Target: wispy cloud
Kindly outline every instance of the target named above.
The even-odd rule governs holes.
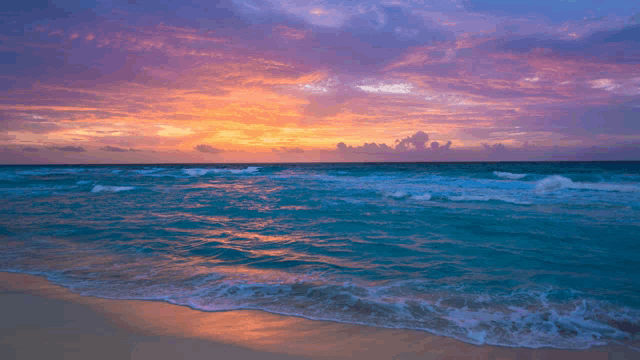
[[[127,152],[140,151],[132,148],[124,148],[112,146],[106,146],[101,148],[102,151],[113,152]]]
[[[222,149],[217,148],[210,145],[202,144],[201,144],[194,147],[195,150],[202,153],[207,153],[216,154],[224,152],[224,150]]]
[[[87,151],[82,147],[80,146],[54,146],[50,147],[46,147],[46,149],[52,150],[56,150],[66,152],[83,152]]]

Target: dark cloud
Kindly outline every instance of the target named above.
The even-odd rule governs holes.
[[[483,144],[483,146],[484,150],[492,154],[498,154],[503,153],[507,151],[507,149],[505,145],[501,143],[497,143],[492,145],[488,144]]]
[[[545,34],[538,34],[523,36],[515,36],[499,39],[496,43],[488,42],[482,48],[495,46],[496,50],[521,53],[528,53],[541,48],[551,50],[546,56],[556,56],[582,58],[607,62],[625,64],[640,64],[640,24],[619,29],[596,32],[588,36],[574,40],[565,40]]]
[[[25,115],[21,113],[13,111],[0,111],[0,117],[4,120],[0,122],[0,131],[5,131],[28,132],[38,134],[42,134],[52,132],[61,128],[53,121],[47,118],[35,115]]]
[[[301,154],[299,153],[304,153],[304,150],[298,147],[282,147],[278,148],[271,148],[272,152],[277,153],[296,153]]]
[[[518,126],[521,132],[541,132],[550,131],[568,136],[575,136],[587,138],[593,138],[593,134],[620,135],[640,135],[640,109],[634,101],[613,107],[605,106],[586,106],[574,105],[562,107],[558,106],[531,106],[527,108],[537,112],[545,111],[543,116],[526,116],[511,120],[499,121],[498,126],[494,129],[498,131],[503,128]],[[489,139],[489,133],[479,137]]]
[[[87,151],[82,147],[80,146],[55,146],[51,147],[46,147],[46,149],[51,150],[55,150],[67,152],[83,152]]]
[[[39,149],[35,147],[32,147],[28,146],[26,147],[25,147],[21,150],[28,152],[35,152],[39,151]]]
[[[428,143],[429,138],[428,134],[422,131],[418,131],[412,135],[395,141],[394,145],[390,146],[386,144],[368,143],[358,146],[349,146],[342,142],[337,144],[336,149],[340,154],[347,155],[368,155],[381,156],[385,159],[394,160],[402,160],[400,159],[413,160],[437,156],[450,151],[451,145],[450,141],[441,146],[439,142]]]
[[[449,141],[444,145],[440,145],[440,143],[436,141],[435,141],[430,144],[430,149],[433,151],[444,151],[449,150],[453,142]]]
[[[577,20],[583,19],[587,17],[604,16],[611,14],[626,15],[624,11],[625,7],[623,1],[619,0],[606,1],[596,0],[567,1],[545,0],[529,1],[525,2],[506,0],[464,0],[462,3],[465,9],[472,12],[497,14],[503,16],[507,14],[520,14],[529,17],[537,16],[545,17],[555,22],[559,22],[566,21],[570,19]]]
[[[204,144],[196,145],[193,149],[199,152],[206,153],[216,154],[224,152],[225,150],[213,147],[214,146]]]
[[[423,131],[419,131],[411,136],[404,138],[400,140],[396,140],[395,150],[403,152],[410,151],[424,151],[429,138],[427,134]]]
[[[109,152],[127,152],[140,151],[132,148],[125,149],[127,148],[123,148],[112,146],[106,146],[102,148],[101,149],[101,150]]]
[[[346,71],[352,74],[361,74],[380,69],[404,53],[407,48],[413,46],[424,46],[455,39],[453,34],[436,27],[422,17],[412,15],[408,10],[397,7],[375,7],[350,19],[342,29],[319,29],[314,35],[310,43],[304,45],[311,47],[302,52],[311,62],[317,61],[324,66],[333,66],[336,73],[342,73]]]

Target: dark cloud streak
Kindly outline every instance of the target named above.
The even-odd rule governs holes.
[[[201,144],[196,146],[195,145],[194,150],[195,150],[202,153],[217,154],[225,152],[225,150],[213,147],[214,146],[203,144]]]
[[[54,146],[46,147],[46,149],[51,150],[56,150],[66,152],[84,152],[86,151],[83,147],[79,146],[74,146],[68,145],[70,146]]]
[[[100,149],[103,151],[112,152],[131,152],[140,151],[132,148],[125,149],[127,148],[123,148],[112,146],[106,146]]]

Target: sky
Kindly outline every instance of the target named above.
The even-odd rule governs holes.
[[[382,161],[451,161],[640,160],[640,4],[627,0],[554,0],[520,1],[505,0],[385,1],[219,0],[19,0],[0,4],[0,164],[78,163]]]

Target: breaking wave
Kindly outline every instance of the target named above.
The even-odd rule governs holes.
[[[96,185],[92,188],[91,192],[93,193],[104,192],[117,192],[133,190],[136,187],[126,186],[112,186]]]
[[[493,174],[501,178],[504,178],[512,180],[517,180],[525,178],[528,175],[526,174],[517,174],[506,172],[502,172],[494,171]]]
[[[184,173],[192,177],[197,177],[206,175],[210,173],[219,173],[242,174],[248,174],[257,172],[261,168],[254,166],[250,166],[244,169],[222,168],[193,168],[183,169]]]
[[[427,201],[431,200],[432,196],[430,194],[426,193],[419,195],[414,195],[410,198],[420,201]]]
[[[626,192],[636,192],[640,190],[638,187],[630,185],[611,184],[591,183],[575,182],[568,178],[558,175],[553,175],[538,181],[535,188],[536,192],[550,192],[562,189],[577,189],[588,190],[603,191]]]

